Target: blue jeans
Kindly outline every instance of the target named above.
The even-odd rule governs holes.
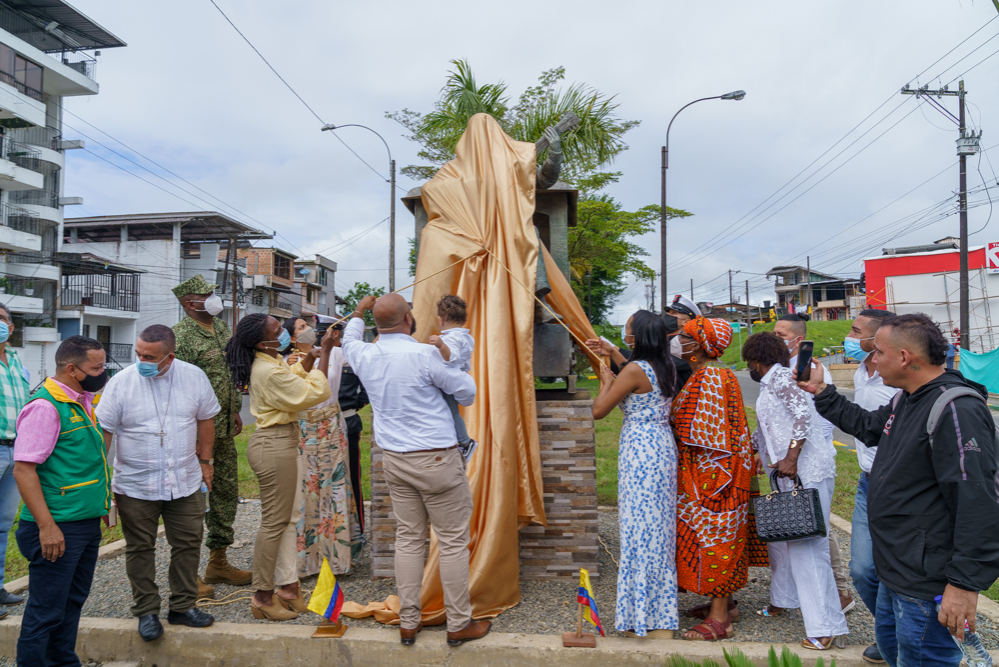
[[[874,565],[872,543],[868,521],[867,508],[867,500],[869,477],[868,472],[862,472],[858,481],[852,523],[850,571],[856,590],[872,615],[876,615],[879,580]]]
[[[23,556],[28,560],[31,585],[22,622],[17,648],[17,667],[78,667],[81,663],[75,652],[78,627],[82,607],[90,592],[101,539],[101,519],[95,519],[57,523],[64,536],[65,553],[54,562],[42,558],[37,523],[30,521],[21,521],[16,532],[18,546]]]
[[[921,600],[898,594],[881,584],[878,591],[875,631],[878,649],[890,667],[924,667],[939,666],[958,667],[962,659],[962,653],[952,638],[947,628],[939,623],[935,601]]]
[[[11,528],[18,509],[20,497],[13,474],[14,467],[13,454],[13,447],[0,446],[0,582],[4,581],[5,571],[5,559],[8,542],[8,534]]]

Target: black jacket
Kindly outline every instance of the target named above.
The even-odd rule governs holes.
[[[674,356],[672,359],[676,369],[677,377],[676,388],[674,393],[674,397],[678,394],[692,375],[692,371],[687,361],[683,359]],[[631,351],[624,348],[619,348],[619,350],[626,360],[630,358]],[[620,367],[611,360],[611,370],[617,375],[620,371]]]
[[[359,378],[348,365],[343,367],[338,397],[341,410],[345,412],[349,410],[359,410],[369,403],[368,397]],[[359,434],[363,429],[363,422],[358,414],[345,419],[348,436]]]
[[[985,402],[972,396],[958,397],[943,413],[930,448],[926,425],[931,406],[946,387],[970,386],[987,398],[986,387],[965,379],[958,371],[948,371],[911,394],[904,393],[893,411],[891,404],[869,412],[846,400],[832,385],[816,396],[815,407],[820,414],[842,430],[864,441],[879,444],[870,476],[867,504],[877,578],[895,592],[926,601],[942,594],[947,583],[968,591],[987,590],[999,576],[999,503],[996,496],[997,453],[995,449],[995,423]]]

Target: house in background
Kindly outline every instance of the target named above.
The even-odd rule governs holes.
[[[264,313],[274,317],[283,323],[285,319],[300,313],[302,305],[294,274],[294,267],[297,256],[275,247],[248,247],[239,249],[239,258],[246,260],[246,273],[244,284],[248,295],[246,307],[247,313]]]
[[[0,300],[11,309],[16,328],[11,344],[17,348],[34,387],[54,369],[54,355],[61,338],[58,326],[63,271],[57,259],[63,236],[63,206],[82,203],[82,198],[65,196],[65,150],[83,148],[83,141],[64,140],[63,111],[67,98],[97,94],[96,65],[100,50],[126,46],[124,42],[62,0],[0,0],[0,193]],[[109,279],[114,272],[95,264],[91,269]],[[73,313],[79,327],[80,313]]]
[[[813,321],[822,321],[852,319],[858,311],[856,306],[861,302],[856,298],[864,295],[862,279],[845,279],[797,265],[773,267],[765,276],[774,277],[776,298],[775,309],[784,309],[788,312],[801,312],[806,309],[811,315]]]
[[[174,325],[182,319],[183,312],[171,289],[176,285],[198,274],[220,287],[215,292],[222,298],[225,309],[220,316],[229,324],[246,312],[242,291],[244,270],[236,255],[239,244],[248,245],[250,240],[270,239],[270,236],[217,212],[188,212],[101,216],[66,219],[63,250],[104,260],[120,274],[125,270],[141,271],[141,289],[135,284],[133,296],[131,287],[122,276],[107,284],[99,298],[109,303],[133,305],[138,300],[138,317],[134,318],[134,330],[129,332],[123,327],[112,327],[110,343],[114,345],[133,344],[138,333],[151,324]],[[76,313],[67,313],[65,317],[80,318]],[[83,325],[87,325],[85,308]]]
[[[296,286],[301,295],[301,306],[299,312],[306,315],[332,315],[336,313],[337,299],[335,289],[335,275],[337,268],[337,263],[317,254],[313,260],[296,261],[294,274]]]

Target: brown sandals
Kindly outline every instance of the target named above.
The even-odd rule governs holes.
[[[706,619],[710,613],[711,603],[706,603],[691,608],[684,611],[685,616],[701,619]],[[727,609],[732,622],[738,622],[740,618],[740,611],[737,606],[737,600],[729,600]]]
[[[699,634],[701,637],[688,637],[684,634],[685,639],[696,641],[715,641],[732,637],[734,634],[734,629],[732,625],[732,618],[730,615],[726,620],[724,626],[716,620],[709,617],[699,624],[694,626],[688,630]]]

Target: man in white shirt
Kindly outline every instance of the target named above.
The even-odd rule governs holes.
[[[795,313],[781,316],[775,324],[774,333],[785,341],[790,353],[790,369],[796,369],[798,356],[798,348],[807,335],[807,325],[805,319]],[[831,563],[844,613],[851,611],[857,605],[848,589],[847,572],[841,557],[838,542],[834,534],[830,532],[829,539]],[[834,426],[827,420],[818,415],[822,430],[822,434],[829,446],[834,450]],[[821,369],[823,380],[827,385],[833,383],[830,371],[813,357],[812,366],[812,373],[817,373]],[[809,395],[810,399],[814,401],[814,397]]]
[[[491,622],[472,620],[469,593],[469,524],[473,502],[456,440],[454,422],[441,392],[451,394],[460,405],[472,405],[477,391],[471,375],[447,366],[434,346],[420,344],[410,336],[416,327],[409,305],[400,295],[390,294],[377,299],[370,295],[361,300],[344,332],[342,348],[345,358],[366,389],[372,407],[374,442],[384,451],[383,468],[396,518],[395,576],[400,600],[400,635],[403,645],[413,645],[421,628],[421,594],[428,520],[439,540],[440,572],[448,625],[447,641],[451,647],[487,635]],[[364,344],[364,311],[372,309],[379,335],[375,344]]]
[[[126,571],[132,588],[134,603],[131,610],[139,619],[139,634],[145,642],[154,640],[164,633],[159,618],[161,600],[155,580],[155,544],[160,516],[172,551],[169,569],[170,593],[168,623],[207,628],[215,618],[195,608],[198,591],[197,579],[205,511],[202,481],[210,491],[213,471],[214,417],[221,409],[208,377],[197,367],[175,358],[176,338],[170,327],[154,324],[143,331],[136,344],[137,363],[116,374],[107,384],[96,410],[109,446],[112,435],[117,435],[112,485],[126,543]]]
[[[859,439],[855,439],[855,446],[861,471],[856,492],[852,522],[850,572],[859,595],[872,614],[875,615],[879,581],[875,569],[872,544],[868,522],[867,499],[869,476],[876,452],[876,447],[869,447]],[[873,353],[875,334],[883,321],[893,315],[889,311],[866,309],[860,312],[852,324],[850,333],[844,342],[846,356],[860,362],[854,377],[854,402],[866,410],[873,411],[891,402],[898,389],[885,386],[876,366]],[[866,650],[864,656],[869,662],[875,662],[872,658],[881,658],[879,651],[875,657],[872,651],[877,651],[876,644]]]

